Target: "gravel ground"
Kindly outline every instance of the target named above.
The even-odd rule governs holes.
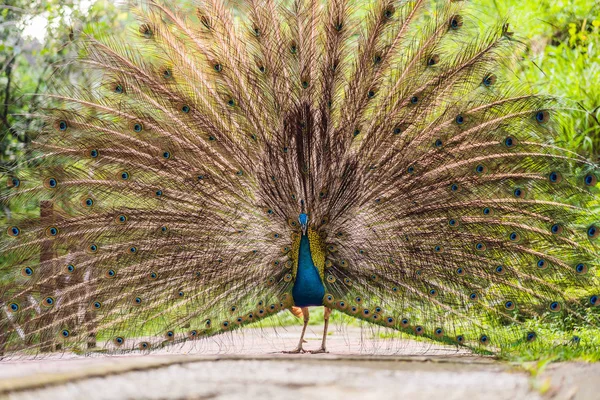
[[[278,399],[286,398],[303,399],[393,399],[397,398],[450,400],[455,399],[599,399],[600,381],[589,378],[600,374],[600,364],[554,364],[542,375],[534,379],[521,370],[488,358],[475,357],[463,351],[409,340],[375,340],[370,332],[358,329],[335,331],[328,339],[330,354],[285,355],[274,351],[293,348],[300,328],[292,327],[284,330],[248,330],[214,339],[201,345],[197,343],[146,355],[77,357],[65,355],[48,357],[42,360],[13,360],[0,362],[0,398],[19,399]],[[320,333],[316,327],[309,330],[305,348],[318,349]]]

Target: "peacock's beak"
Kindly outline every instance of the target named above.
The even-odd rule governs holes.
[[[305,223],[300,222],[302,233],[304,235],[306,235],[307,231],[307,224]]]

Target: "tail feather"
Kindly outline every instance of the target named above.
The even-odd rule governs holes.
[[[288,309],[299,318],[301,310],[292,305],[299,212],[309,213],[309,229],[321,239],[324,254],[313,254],[325,268],[325,305],[366,321],[413,335],[490,352],[530,343],[548,326],[569,336],[577,328],[598,326],[597,230],[592,202],[597,192],[598,166],[581,155],[559,148],[553,141],[563,122],[565,101],[536,94],[511,78],[511,69],[523,47],[502,22],[482,32],[464,1],[447,1],[432,8],[425,0],[379,0],[363,11],[347,0],[246,1],[238,15],[218,0],[200,2],[195,17],[153,0],[132,9],[139,19],[130,43],[88,37],[80,44],[81,64],[91,78],[91,87],[60,87],[46,97],[49,106],[40,117],[46,127],[33,139],[28,159],[6,174],[0,200],[4,206],[25,205],[25,212],[12,214],[0,243],[2,264],[0,349],[7,353],[43,353],[56,346],[84,352],[103,349],[113,352],[150,349],[224,333]]]

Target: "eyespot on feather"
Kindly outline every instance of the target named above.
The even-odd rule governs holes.
[[[561,173],[556,171],[553,171],[548,174],[548,179],[551,184],[557,184],[561,182],[562,180],[562,175]]]
[[[59,119],[54,122],[54,128],[59,131],[64,132],[69,128],[69,122],[65,119]]]
[[[140,133],[144,130],[144,126],[142,122],[138,121],[134,121],[136,122],[131,122],[129,125],[129,129],[135,133]]]
[[[497,79],[496,75],[492,74],[488,74],[483,78],[482,83],[485,87],[490,87],[492,86],[496,83]]]
[[[594,174],[588,173],[590,174],[585,175],[583,179],[585,186],[591,187],[596,185],[598,181],[596,175]]]
[[[600,236],[600,229],[594,224],[587,228],[587,234],[588,238],[593,239],[599,238],[597,237]]]
[[[559,312],[561,309],[561,304],[558,302],[555,301],[551,303],[550,302],[549,309],[552,312]]]
[[[449,25],[449,29],[456,30],[463,26],[463,17],[459,15],[455,15],[451,17],[448,24]]]
[[[45,187],[49,189],[56,189],[58,186],[59,182],[56,178],[52,177],[45,179],[43,184],[44,186]]]
[[[542,110],[537,112],[536,112],[534,117],[535,117],[536,122],[541,125],[545,124],[549,121],[550,117],[550,113],[546,110]]]
[[[149,39],[153,37],[154,33],[152,27],[148,24],[141,24],[139,28],[139,32],[144,38]]]

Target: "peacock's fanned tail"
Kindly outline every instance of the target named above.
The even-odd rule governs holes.
[[[433,8],[428,0],[378,0],[360,10],[346,0],[245,1],[236,17],[220,0],[203,0],[192,15],[153,0],[133,9],[140,20],[125,43],[88,37],[81,44],[81,65],[95,83],[90,87],[66,87],[46,96],[55,106],[40,116],[47,124],[34,140],[29,159],[4,175],[0,202],[27,211],[11,215],[0,243],[0,346],[3,353],[41,353],[57,347],[87,351],[101,348],[109,351],[144,350],[221,333],[275,314],[291,306],[300,231],[298,217],[303,199],[309,218],[312,258],[324,271],[325,305],[364,320],[440,341],[495,350],[536,339],[538,324],[552,324],[571,336],[577,327],[597,327],[598,283],[595,215],[589,209],[599,175],[598,166],[553,144],[565,107],[561,100],[535,94],[510,75],[522,47],[504,23],[481,31],[464,1],[446,1]]]

